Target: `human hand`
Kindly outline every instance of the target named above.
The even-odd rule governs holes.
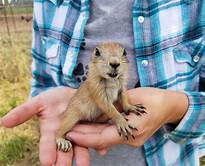
[[[77,146],[74,146],[74,149],[68,153],[64,153],[56,150],[56,133],[59,128],[60,124],[60,118],[65,110],[70,99],[74,94],[76,90],[66,87],[62,87],[58,88],[54,88],[45,92],[44,92],[21,105],[11,111],[6,115],[0,119],[0,125],[8,128],[13,127],[25,122],[31,118],[35,115],[39,116],[41,137],[40,140],[40,151],[39,149],[40,161],[44,166],[51,166],[54,162],[56,166],[71,165],[73,157],[73,150],[74,150],[76,161],[78,163],[84,163],[84,165],[89,165],[89,159],[88,150],[85,148]]]
[[[71,139],[74,142],[78,145],[85,147],[90,147],[95,149],[99,151],[100,150],[105,152],[109,147],[116,144],[127,144],[136,147],[142,146],[146,140],[152,136],[159,128],[165,124],[170,123],[178,123],[182,118],[187,111],[188,103],[188,98],[184,93],[165,90],[153,88],[139,88],[133,89],[128,91],[129,101],[132,104],[136,104],[140,103],[144,105],[146,109],[147,114],[141,116],[137,116],[133,114],[126,116],[128,122],[137,128],[139,130],[133,132],[135,139],[130,138],[129,140],[119,136],[115,125],[95,125],[97,124],[91,125],[79,125],[75,127],[72,131],[67,134],[67,138]]]

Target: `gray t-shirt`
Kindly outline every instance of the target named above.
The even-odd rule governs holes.
[[[88,68],[87,64],[89,63],[92,52],[95,47],[98,43],[111,41],[112,42],[117,42],[122,44],[125,48],[127,52],[127,56],[129,61],[129,69],[128,88],[134,88],[138,82],[138,77],[136,65],[135,61],[134,42],[133,30],[132,25],[132,7],[134,0],[125,0],[127,1],[119,0],[90,0],[90,17],[85,27],[84,33],[85,37],[85,44],[82,48],[78,57],[77,65],[74,71],[74,74],[79,83],[83,82],[86,78]]]
[[[134,40],[132,22],[132,7],[135,0],[90,0],[90,17],[87,23],[84,31],[85,37],[85,44],[82,48],[79,54],[78,59],[77,65],[74,71],[74,74],[77,80],[81,83],[86,80],[88,65],[93,50],[98,43],[110,41],[115,42],[121,43],[126,49],[129,62],[129,70],[128,89],[133,88],[139,85],[138,80],[137,69],[135,59],[134,44]],[[117,145],[112,147],[109,151],[107,155],[103,156],[99,156],[94,150],[90,149],[91,161],[91,166],[143,166],[147,165],[145,158],[143,147],[140,148],[136,148],[125,145]]]

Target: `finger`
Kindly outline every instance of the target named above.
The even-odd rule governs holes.
[[[112,126],[105,128],[107,129],[103,131],[102,134],[101,134],[104,141],[107,145],[107,147],[111,146],[112,145],[123,143],[124,143],[125,139],[122,138],[124,137],[119,136],[119,134],[115,125],[112,125]]]
[[[96,149],[97,153],[102,156],[106,155],[108,150],[106,148],[104,149]]]
[[[66,136],[68,139],[80,146],[85,147],[90,147],[95,148],[99,145],[100,135],[101,134],[95,133],[87,133],[87,134],[79,132],[69,132]]]
[[[133,134],[135,137],[142,134],[143,132],[144,134],[145,125],[146,125],[148,120],[150,120],[145,116],[141,117],[134,115],[136,114],[131,113],[125,117],[127,118],[125,119],[128,119],[128,123],[132,126],[136,128],[138,130],[132,130],[133,132]]]
[[[70,151],[65,153],[65,152],[58,151],[57,153],[56,166],[71,166],[72,165],[73,157],[73,150],[72,147]]]
[[[40,111],[40,105],[37,97],[34,98],[19,106],[10,111],[8,114],[1,118],[1,125],[8,128],[16,126],[23,123],[24,122],[28,120]]]
[[[67,138],[71,140],[77,144],[84,147],[89,147],[97,149],[101,149],[105,148],[114,144],[118,144],[122,142],[122,137],[119,136],[117,130],[115,126],[109,126],[111,127],[107,127],[102,133],[91,133],[73,132],[75,131],[67,133]]]
[[[108,128],[109,124],[79,124],[75,126],[72,130],[72,131],[86,133],[101,133],[103,129],[104,130],[107,126]]]
[[[52,165],[54,162],[55,164],[57,152],[56,151],[56,143],[55,134],[52,132],[45,132],[43,133],[42,134],[42,135],[40,139],[40,146],[39,155],[40,161],[43,165],[48,166]]]
[[[76,166],[89,166],[90,164],[90,157],[89,153],[88,148],[82,147],[75,145],[74,148],[74,153],[76,162]]]

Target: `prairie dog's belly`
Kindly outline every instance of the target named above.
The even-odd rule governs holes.
[[[93,121],[103,113],[97,106],[96,104],[90,96],[88,92],[85,91],[87,91],[87,87],[83,87],[86,85],[82,85],[82,86],[78,93],[82,95],[77,95],[76,99],[73,101],[78,101],[78,103],[73,104],[76,105],[78,107],[78,111],[82,112],[81,113],[81,117],[83,117],[79,120],[84,120]],[[106,101],[107,99],[112,103],[118,100],[119,92],[121,88],[121,85],[118,79],[114,81],[110,81],[106,82],[103,86],[104,88],[102,92],[104,94],[105,100],[102,99],[102,101]]]
[[[95,103],[92,103],[94,102],[90,100],[89,99],[87,103],[82,105],[80,110],[82,114],[82,119],[80,120],[85,120],[92,121],[96,119],[96,118],[102,114],[102,111],[98,109]]]
[[[120,90],[112,88],[107,88],[106,91],[108,98],[112,104],[114,102],[118,99],[118,91]]]
[[[119,90],[120,92],[120,87],[121,87],[119,82],[117,81],[113,82],[107,82],[106,87],[106,92],[107,96],[111,103],[112,101],[112,103],[118,100]]]

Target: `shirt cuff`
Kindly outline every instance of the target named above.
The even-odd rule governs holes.
[[[184,92],[188,97],[189,101],[189,105],[188,110],[184,117],[183,118],[174,130],[169,133],[166,134],[166,138],[167,137],[176,143],[184,143],[189,141],[193,141],[193,139],[196,139],[205,134],[205,92],[190,92],[184,91]]]

